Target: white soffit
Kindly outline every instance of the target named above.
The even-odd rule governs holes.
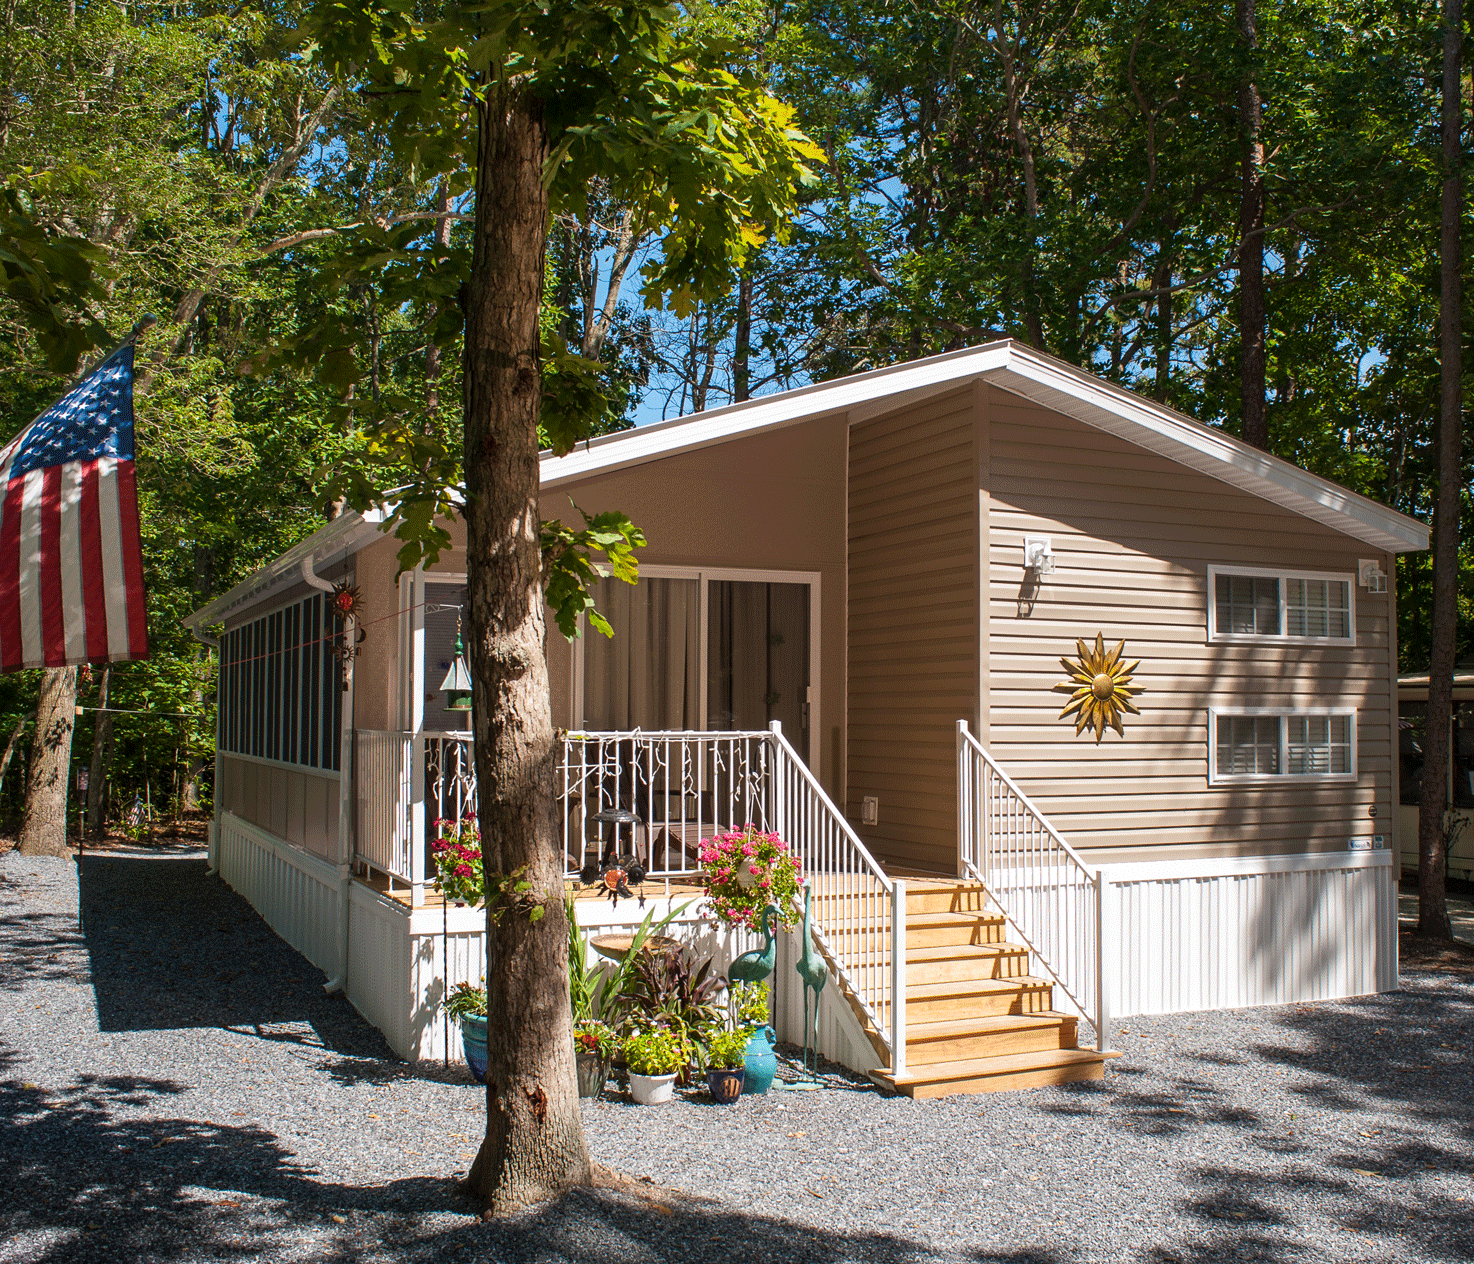
[[[276,590],[300,582],[302,559],[310,557],[314,572],[324,565],[342,560],[379,536],[382,515],[374,512],[364,515],[346,509],[334,519],[224,594],[182,619],[185,627],[202,628],[222,622],[233,613],[260,604]]]
[[[844,411],[852,423],[885,413],[979,378],[1304,516],[1385,552],[1421,551],[1429,547],[1426,525],[1250,446],[1233,437],[1106,382],[1085,371],[1010,341],[1001,341],[597,438],[565,457],[542,457],[542,487],[548,491],[592,476]]]

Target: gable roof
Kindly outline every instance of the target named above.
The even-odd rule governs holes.
[[[1001,340],[973,348],[897,365],[597,438],[564,457],[542,456],[542,486],[545,490],[661,458],[843,412],[855,423],[979,379],[1328,526],[1379,550],[1396,553],[1427,549],[1428,526],[1247,444],[1234,437],[1012,340]]]

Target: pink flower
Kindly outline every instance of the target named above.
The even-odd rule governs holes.
[[[771,882],[765,878],[757,884],[759,888],[764,889],[770,888]]]
[[[463,864],[458,864],[454,870],[455,876],[463,878],[470,878],[473,874],[473,870],[469,865]]]
[[[753,875],[759,875],[763,872],[760,866],[755,864],[749,866],[749,872]]]
[[[744,843],[741,848],[741,854],[746,857],[751,857],[755,854],[756,850],[751,843]]]

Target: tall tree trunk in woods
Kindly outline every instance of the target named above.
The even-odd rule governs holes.
[[[5,780],[12,761],[13,756],[20,743],[26,725],[32,717],[32,713],[21,716],[13,728],[5,747],[3,754],[0,758],[0,788],[5,788]]]
[[[432,338],[426,349],[425,371],[426,377],[426,410],[432,416],[438,410],[440,402],[439,381],[442,371],[442,360],[441,349]],[[442,178],[438,185],[436,197],[436,211],[437,217],[434,238],[438,251],[443,252],[448,248],[451,234],[450,206],[451,202],[448,179]],[[430,308],[430,320],[432,324],[439,310],[439,303],[431,303]]]
[[[96,838],[103,837],[106,829],[105,786],[110,770],[113,745],[113,713],[108,709],[109,703],[111,665],[104,665],[99,682],[98,707],[89,775],[86,805],[86,817],[89,833]]]
[[[1265,394],[1266,372],[1265,327],[1266,323],[1264,227],[1265,223],[1264,146],[1262,138],[1262,105],[1252,62],[1258,48],[1255,0],[1236,0],[1236,23],[1246,62],[1238,88],[1239,122],[1243,149],[1239,223],[1238,268],[1241,351],[1240,374],[1242,418],[1241,436],[1246,442],[1267,451],[1269,447]]]
[[[739,277],[733,367],[733,402],[742,402],[750,398],[750,362],[752,283],[750,267],[744,267]]]
[[[567,969],[568,932],[562,903],[563,883],[552,796],[554,748],[544,644],[544,605],[540,551],[538,419],[540,405],[539,328],[548,206],[542,175],[548,136],[540,105],[514,93],[492,91],[480,111],[473,264],[463,295],[465,314],[464,368],[470,646],[480,830],[487,883],[487,1001],[494,1020],[488,1027],[487,1132],[467,1181],[492,1214],[514,1211],[591,1180],[576,1088]],[[493,883],[512,874],[527,880],[545,915],[535,922],[521,903],[497,898]]]
[[[67,816],[68,782],[77,690],[77,668],[46,669],[43,674],[38,701],[27,788],[26,804],[19,836],[19,851],[26,855],[65,855],[67,848]]]
[[[1158,242],[1157,260],[1153,276],[1153,287],[1159,291],[1156,304],[1156,354],[1153,396],[1158,402],[1166,402],[1170,385],[1171,356],[1173,337],[1173,297],[1170,291],[1172,280],[1172,247],[1174,224],[1171,214],[1166,217]]]
[[[1441,940],[1452,939],[1445,889],[1447,840],[1444,833],[1457,624],[1458,546],[1462,475],[1461,321],[1462,283],[1460,220],[1462,205],[1461,138],[1462,0],[1444,0],[1444,45],[1442,93],[1442,189],[1440,257],[1440,348],[1441,390],[1438,435],[1438,485],[1433,528],[1433,599],[1427,720],[1419,811],[1419,936]]]

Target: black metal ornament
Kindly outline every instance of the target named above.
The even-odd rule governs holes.
[[[644,908],[645,898],[642,885],[648,875],[645,868],[634,855],[607,855],[598,862],[588,862],[580,872],[580,880],[584,886],[602,886],[608,893],[612,906],[616,907],[620,898],[638,898],[638,907]],[[636,892],[632,888],[641,888]]]

